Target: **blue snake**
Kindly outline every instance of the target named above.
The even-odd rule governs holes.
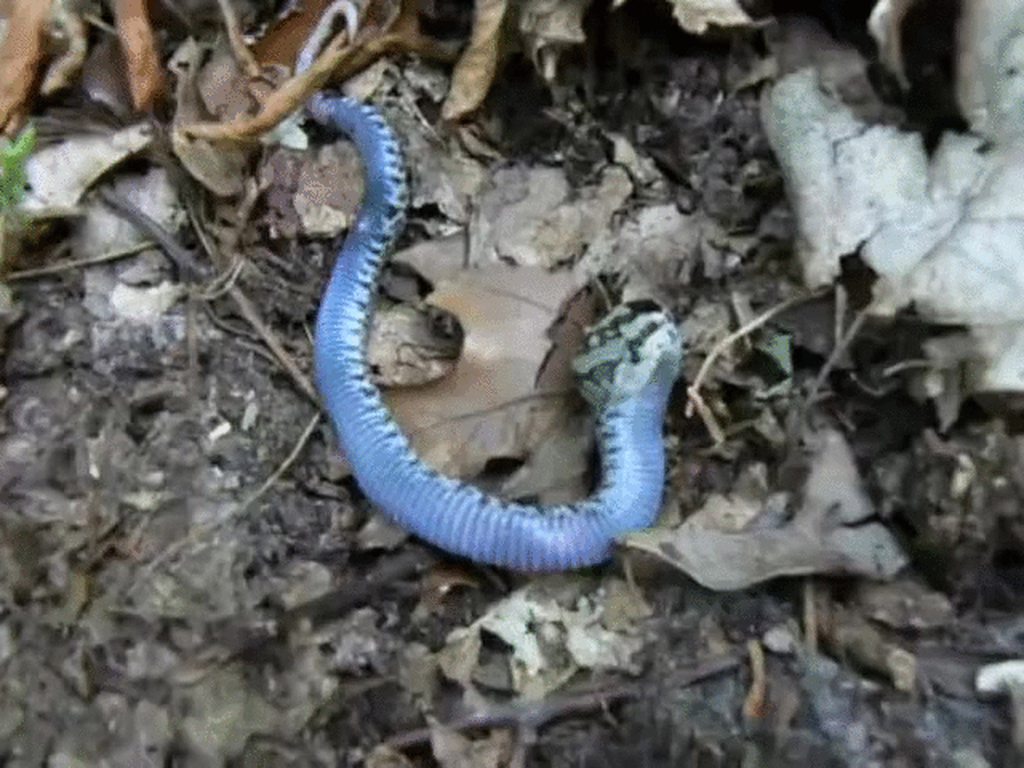
[[[669,397],[683,359],[681,335],[669,316],[651,301],[622,304],[588,331],[582,351],[573,364],[581,393],[595,411],[601,460],[600,483],[589,498],[570,505],[538,506],[502,500],[465,483],[441,475],[419,459],[389,413],[371,378],[366,356],[369,322],[375,303],[376,285],[382,266],[404,224],[408,193],[402,152],[395,134],[375,108],[348,98],[317,95],[308,106],[312,118],[350,137],[364,163],[365,191],[358,215],[337,257],[317,317],[314,350],[316,383],[358,484],[365,496],[403,528],[444,550],[476,561],[524,571],[558,571],[596,564],[609,558],[618,535],[653,524],[662,502],[665,468],[662,427]]]

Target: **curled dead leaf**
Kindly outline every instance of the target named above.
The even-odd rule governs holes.
[[[894,536],[881,523],[863,522],[872,511],[857,474],[850,449],[838,432],[821,433],[805,486],[803,502],[791,521],[781,526],[763,527],[781,511],[772,495],[760,501],[762,514],[742,531],[725,531],[703,526],[708,516],[699,512],[675,529],[655,528],[629,535],[625,540],[626,545],[650,553],[687,573],[691,578],[710,589],[737,590],[778,577],[822,573],[844,573],[879,579],[891,578],[908,563]]]
[[[500,49],[502,27],[508,5],[507,0],[476,0],[471,40],[455,65],[449,92],[442,107],[442,117],[446,120],[456,120],[475,110],[481,105],[491,86],[496,72]]]

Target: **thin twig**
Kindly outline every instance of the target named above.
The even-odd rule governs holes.
[[[141,243],[123,249],[119,249],[99,256],[79,259],[41,267],[21,270],[13,272],[6,276],[6,281],[12,282],[54,275],[75,269],[119,260],[139,253],[148,249],[156,247],[157,243],[148,240]]]
[[[310,420],[290,452],[282,462],[257,490],[244,501],[236,511],[235,515],[240,515],[262,497],[288,470],[298,458],[321,421],[321,415],[318,411]]]
[[[226,291],[235,303],[243,317],[248,321],[282,366],[300,389],[315,405],[320,406],[320,401],[316,390],[311,381],[301,370],[270,327],[264,322],[258,310],[238,285],[233,285]]]
[[[491,728],[515,727],[519,729],[537,729],[554,720],[603,708],[612,702],[639,698],[652,690],[652,685],[641,683],[628,683],[601,690],[554,697],[544,700],[491,706],[482,711],[466,715],[443,725],[457,731]],[[686,687],[736,668],[740,662],[736,656],[724,656],[704,663],[673,678],[670,682],[674,688]],[[398,750],[429,743],[431,732],[429,728],[423,728],[396,735],[387,741],[388,745]],[[663,687],[665,681],[661,680],[658,686]]]
[[[842,335],[816,377],[806,397],[804,413],[812,406],[825,381],[855,339],[873,308],[869,305],[858,312],[846,332]]]
[[[804,635],[804,645],[806,652],[812,655],[817,654],[819,646],[819,622],[817,614],[817,603],[814,577],[808,577],[804,579],[803,592],[803,613]]]
[[[760,720],[765,716],[767,700],[767,681],[764,649],[758,639],[754,638],[748,641],[747,646],[750,664],[751,680],[750,686],[743,705],[743,712],[745,717],[751,720]]]
[[[217,0],[224,20],[230,46],[235,58],[242,67],[249,78],[258,78],[261,74],[261,68],[255,57],[246,44],[238,16],[230,0]]]
[[[120,215],[156,241],[169,258],[175,262],[183,273],[198,274],[198,267],[194,256],[157,222],[147,215],[130,201],[105,189],[100,194],[101,198]],[[320,405],[319,398],[311,381],[306,377],[271,329],[263,320],[258,310],[238,286],[233,284],[226,290],[243,316],[250,324],[303,393],[316,405]],[[203,240],[205,248],[209,246]]]
[[[350,0],[335,0],[328,7],[323,10],[319,19],[299,52],[295,66],[296,73],[302,73],[309,69],[331,35],[331,30],[337,18],[345,17],[345,28],[350,42],[355,40],[359,27],[359,8]]]
[[[391,53],[412,53],[427,59],[452,62],[458,54],[458,47],[432,39],[420,30],[418,18],[418,4],[413,0],[403,0],[399,13],[384,33],[352,45],[346,29],[334,36],[307,70],[289,79],[267,98],[260,112],[253,116],[241,117],[226,123],[201,122],[179,127],[185,135],[212,141],[254,141],[272,129],[301,106],[315,93],[331,81],[342,81],[363,70],[381,57]]]
[[[99,191],[99,198],[118,215],[157,242],[167,257],[175,263],[182,277],[190,279],[199,275],[199,269],[194,254],[183,246],[161,225],[131,201],[111,189],[105,188]]]
[[[199,122],[181,126],[178,130],[187,136],[213,141],[253,141],[270,131],[302,105],[315,93],[324,86],[341,63],[352,56],[351,42],[347,30],[343,30],[332,38],[323,51],[310,65],[308,69],[295,75],[286,81],[266,99],[259,113],[251,116],[243,116],[227,122]]]

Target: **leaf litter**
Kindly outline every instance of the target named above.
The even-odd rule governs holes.
[[[173,81],[171,149],[198,187],[154,166],[166,149],[121,99],[120,124],[53,122],[28,167],[36,202],[65,220],[48,234],[71,252],[65,263],[40,249],[16,286],[24,310],[9,332],[0,429],[0,756],[60,765],[182,760],[187,764],[411,765],[420,757],[381,745],[427,743],[438,765],[504,765],[536,752],[550,765],[652,762],[652,753],[737,755],[867,766],[927,744],[927,764],[1004,759],[1014,712],[973,701],[972,674],[994,652],[1020,657],[1007,578],[1024,539],[1015,504],[1021,493],[1019,438],[996,415],[980,420],[964,407],[971,392],[1013,388],[1012,201],[1004,195],[1016,161],[1015,77],[990,61],[1012,55],[1013,9],[966,17],[957,98],[974,134],[944,135],[932,153],[872,91],[863,53],[831,43],[816,21],[751,20],[737,5],[681,1],[616,3],[614,12],[575,0],[476,4],[474,11],[371,0],[360,7],[365,30],[353,44],[338,33],[312,78],[287,80],[278,68],[250,80],[252,61],[289,65],[327,2],[276,19],[259,3],[196,3],[192,42],[169,26],[155,49],[156,10],[126,1],[96,23],[140,29],[121,77],[134,106],[149,107]],[[345,141],[327,143],[294,114],[320,77],[345,78],[376,60],[352,91],[378,102],[408,144],[413,192],[409,230],[389,275],[371,354],[393,410],[429,462],[500,493],[545,501],[579,498],[591,483],[592,430],[569,389],[568,360],[606,298],[657,296],[685,325],[708,411],[725,427],[712,442],[678,396],[668,418],[669,490],[662,526],[628,537],[615,564],[594,573],[529,579],[479,570],[453,577],[432,552],[382,529],[338,463],[332,438],[282,359],[309,365],[309,325],[338,234],[350,224],[361,190],[358,161]],[[112,188],[216,268],[213,283],[189,287],[169,257],[99,201]],[[897,330],[842,341],[858,298],[846,271],[855,252],[876,272],[871,307]],[[882,61],[909,87],[920,74],[894,37],[909,10],[881,5],[872,21],[892,25]],[[931,419],[914,415],[914,397],[939,398],[964,358],[981,372]],[[923,344],[908,351],[900,322],[909,303],[924,319],[966,326],[967,344],[925,325]],[[72,40],[54,82],[75,90],[85,37],[68,14],[55,22]],[[803,303],[790,258],[792,230],[809,287],[840,285],[834,296]],[[660,37],[672,25],[717,36],[683,55]],[[430,41],[424,29],[454,31],[471,42],[452,71],[452,47]],[[47,119],[52,108],[29,89],[12,101],[13,125],[30,106]],[[216,44],[221,25],[266,35],[249,58],[238,35]],[[516,99],[542,93],[543,108],[502,110],[511,82]],[[14,66],[41,72],[48,59],[25,49]],[[240,313],[227,292],[245,290],[256,313]],[[757,122],[757,84],[765,82],[765,139]],[[472,714],[506,711],[471,735]],[[796,575],[805,587],[799,598],[775,586]],[[656,13],[662,31],[627,23]],[[983,625],[963,606],[980,604],[989,612]],[[517,144],[510,129],[545,131]],[[795,59],[817,71],[787,76]],[[615,725],[593,712],[614,705]]]

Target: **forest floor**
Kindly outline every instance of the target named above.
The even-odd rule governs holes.
[[[261,144],[182,144],[173,127],[211,114],[224,123],[255,111],[274,89],[241,88],[244,66],[224,39],[217,5],[159,28],[164,96],[154,124],[134,113],[118,71],[114,30],[90,26],[88,59],[76,83],[30,109],[38,134],[29,195],[64,213],[34,214],[1,266],[0,315],[0,765],[9,766],[639,766],[1014,766],[1024,759],[1013,734],[1023,697],[977,689],[979,669],[1024,655],[1024,454],[1011,398],[961,382],[967,319],[936,325],[925,288],[884,274],[874,223],[848,247],[845,194],[889,183],[885,167],[911,163],[886,144],[862,157],[873,178],[838,162],[811,181],[801,162],[841,117],[850,145],[877,124],[936,153],[943,130],[967,131],[928,63],[953,57],[952,41],[911,70],[908,96],[881,76],[861,19],[788,15],[699,38],[680,29],[667,3],[638,0],[614,11],[592,8],[577,44],[556,44],[550,15],[519,24],[493,74],[457,74],[487,95],[481,106],[451,120],[453,64],[398,51],[363,67],[350,91],[379,105],[407,147],[412,193],[409,221],[386,277],[374,366],[396,416],[432,465],[503,493],[548,502],[580,497],[593,483],[591,426],[566,377],[582,328],[620,298],[654,297],[674,313],[688,337],[687,365],[666,424],[670,476],[660,525],[621,544],[612,563],[583,572],[529,577],[456,560],[393,528],[360,495],[310,384],[312,323],[337,247],[359,204],[361,163],[345,140],[291,118]],[[423,28],[483,47],[470,4],[431,3]],[[823,101],[785,102],[789,72],[816,71]],[[237,3],[248,29],[271,19],[267,3]],[[280,22],[254,47],[262,66],[278,54]],[[785,133],[797,115],[825,126],[795,143]],[[903,292],[896,311],[874,312],[882,285]],[[948,280],[974,280],[946,264]],[[885,199],[913,198],[905,185]]]

